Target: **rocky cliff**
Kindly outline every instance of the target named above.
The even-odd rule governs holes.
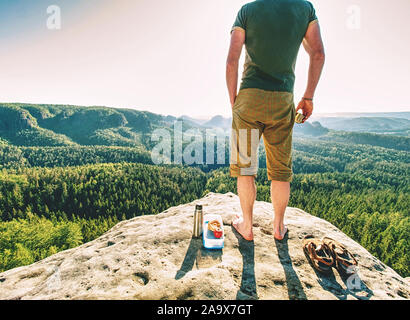
[[[385,265],[331,224],[296,208],[287,208],[287,224],[290,232],[282,242],[276,242],[272,234],[272,220],[273,210],[270,203],[257,202],[255,206],[254,228],[255,240],[251,242],[244,241],[229,225],[235,213],[240,213],[239,198],[233,194],[210,194],[192,203],[172,208],[156,216],[144,216],[120,223],[100,238],[76,248],[56,254],[32,265],[14,269],[0,274],[0,299],[291,299],[410,299],[410,284],[393,270]],[[306,234],[313,234],[318,237],[329,236],[343,243],[356,257],[360,266],[358,277],[342,278],[336,270],[330,275],[324,276],[314,271],[302,251],[302,240]],[[216,251],[203,250],[201,240],[191,239],[194,204],[204,204],[204,213],[222,214],[226,236],[224,249]]]

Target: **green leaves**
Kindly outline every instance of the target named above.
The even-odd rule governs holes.
[[[57,252],[75,247],[81,244],[95,239],[114,226],[119,221],[141,215],[155,214],[163,211],[171,206],[189,202],[201,197],[206,181],[206,175],[198,169],[167,166],[163,167],[139,164],[102,164],[63,168],[21,168],[14,173],[4,170],[0,172],[0,215],[2,222],[0,222],[0,272],[12,268],[33,263]]]
[[[82,237],[81,228],[73,222],[67,221],[59,221],[53,222],[44,218],[34,217],[28,220],[24,220],[20,219],[7,222],[0,222],[0,272],[13,268],[33,263],[59,251],[76,247],[82,243]]]

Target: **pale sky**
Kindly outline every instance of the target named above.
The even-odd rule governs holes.
[[[240,7],[249,1],[231,0],[43,0],[0,0],[0,102],[20,102],[54,104],[95,105],[133,108],[168,115],[212,116],[218,114],[229,116],[231,112],[225,84],[225,63],[229,45],[231,27]],[[410,86],[410,37],[410,0],[312,0],[320,22],[326,49],[327,62],[315,100],[317,113],[346,112],[379,112],[410,111],[410,104],[407,98]],[[305,90],[308,58],[301,48],[297,66],[295,96],[297,101]],[[60,30],[48,30],[47,25],[47,7],[54,4],[61,8],[62,25]],[[359,22],[358,29],[351,28],[348,21]],[[360,8],[360,22],[357,14],[356,8]]]

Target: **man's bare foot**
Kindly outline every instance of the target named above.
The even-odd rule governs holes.
[[[286,235],[286,234],[288,231],[288,229],[286,225],[284,225],[283,228],[279,228],[275,230],[274,237],[276,240],[280,241],[284,239]]]
[[[235,219],[232,221],[232,225],[235,229],[245,240],[249,241],[253,241],[253,236],[252,225],[250,231],[249,229],[245,227],[244,223],[243,218],[237,215],[236,215]]]

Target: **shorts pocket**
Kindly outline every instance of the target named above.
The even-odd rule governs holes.
[[[232,110],[234,111],[238,111],[243,103],[243,95],[241,91],[240,91],[237,96],[233,107]]]
[[[296,110],[295,105],[293,102],[291,106],[292,110],[291,124],[294,125],[296,120]]]

